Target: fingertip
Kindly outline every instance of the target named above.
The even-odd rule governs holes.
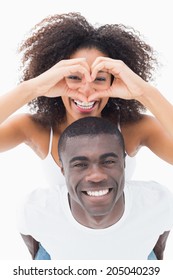
[[[88,76],[87,79],[88,82],[92,82],[93,80],[91,76]]]
[[[90,76],[88,75],[84,75],[84,81],[87,82],[91,82],[92,81]]]
[[[95,74],[91,74],[91,82],[95,80]]]

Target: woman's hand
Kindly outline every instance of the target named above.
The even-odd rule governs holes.
[[[32,87],[34,94],[35,98],[40,96],[55,97],[62,96],[66,96],[86,102],[87,98],[79,92],[75,90],[69,88],[65,80],[66,77],[74,74],[75,73],[79,73],[85,80],[90,82],[91,80],[90,74],[90,70],[85,58],[78,58],[76,59],[62,60],[45,72],[35,78],[32,79],[28,81],[30,87]]]
[[[112,83],[110,87],[106,90],[101,91],[97,91],[93,94],[89,96],[88,101],[91,101],[98,98],[109,97],[116,97],[124,99],[136,99],[142,95],[143,95],[146,90],[151,86],[140,77],[131,70],[126,64],[119,60],[115,60],[110,58],[104,57],[98,57],[93,64],[91,68],[91,73],[92,71],[91,77],[93,81],[97,75],[98,71],[105,71],[111,74],[114,78]]]

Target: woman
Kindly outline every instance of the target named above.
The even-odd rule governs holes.
[[[173,107],[161,94],[158,90],[148,83],[157,64],[154,52],[150,46],[141,40],[139,34],[133,30],[122,25],[113,24],[95,27],[88,23],[84,17],[77,13],[49,16],[34,27],[30,35],[21,45],[19,49],[22,55],[22,71],[21,84],[0,98],[0,150],[4,151],[14,147],[21,143],[25,143],[34,150],[46,166],[46,172],[50,172],[50,185],[56,185],[64,182],[62,175],[56,171],[59,164],[57,152],[57,145],[60,134],[67,126],[75,120],[87,116],[98,116],[112,120],[120,127],[125,141],[127,159],[135,156],[142,145],[147,147],[162,159],[173,164]],[[30,105],[34,114],[22,114],[6,120],[9,116],[26,103]],[[144,114],[146,107],[155,117]],[[129,179],[127,173],[125,179]]]

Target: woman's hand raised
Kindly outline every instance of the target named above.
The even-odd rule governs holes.
[[[75,90],[69,88],[66,83],[64,78],[75,73],[78,73],[83,76],[85,80],[90,82],[91,80],[90,74],[90,70],[85,58],[78,58],[76,59],[62,60],[48,70],[36,77],[28,81],[29,85],[33,90],[34,94],[34,98],[41,96],[54,97],[62,96],[66,96],[70,97],[74,99],[78,99],[82,101],[87,101],[87,98],[83,95]]]
[[[144,94],[147,89],[151,86],[140,77],[131,70],[126,64],[119,60],[115,60],[110,58],[104,57],[98,57],[93,64],[91,68],[91,77],[93,81],[97,75],[98,71],[104,71],[109,73],[113,76],[113,80],[111,85],[108,89],[104,90],[97,91],[91,95],[89,96],[88,101],[91,101],[98,98],[109,97],[116,97],[124,99],[136,99]]]

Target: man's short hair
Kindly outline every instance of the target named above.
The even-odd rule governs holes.
[[[92,137],[103,134],[107,134],[114,135],[116,136],[119,143],[125,155],[125,146],[123,137],[118,128],[117,125],[106,119],[105,119],[98,117],[86,117],[78,120],[74,122],[65,129],[59,138],[58,147],[59,158],[61,158],[61,154],[65,146],[66,142],[68,138],[76,137],[86,135]]]

